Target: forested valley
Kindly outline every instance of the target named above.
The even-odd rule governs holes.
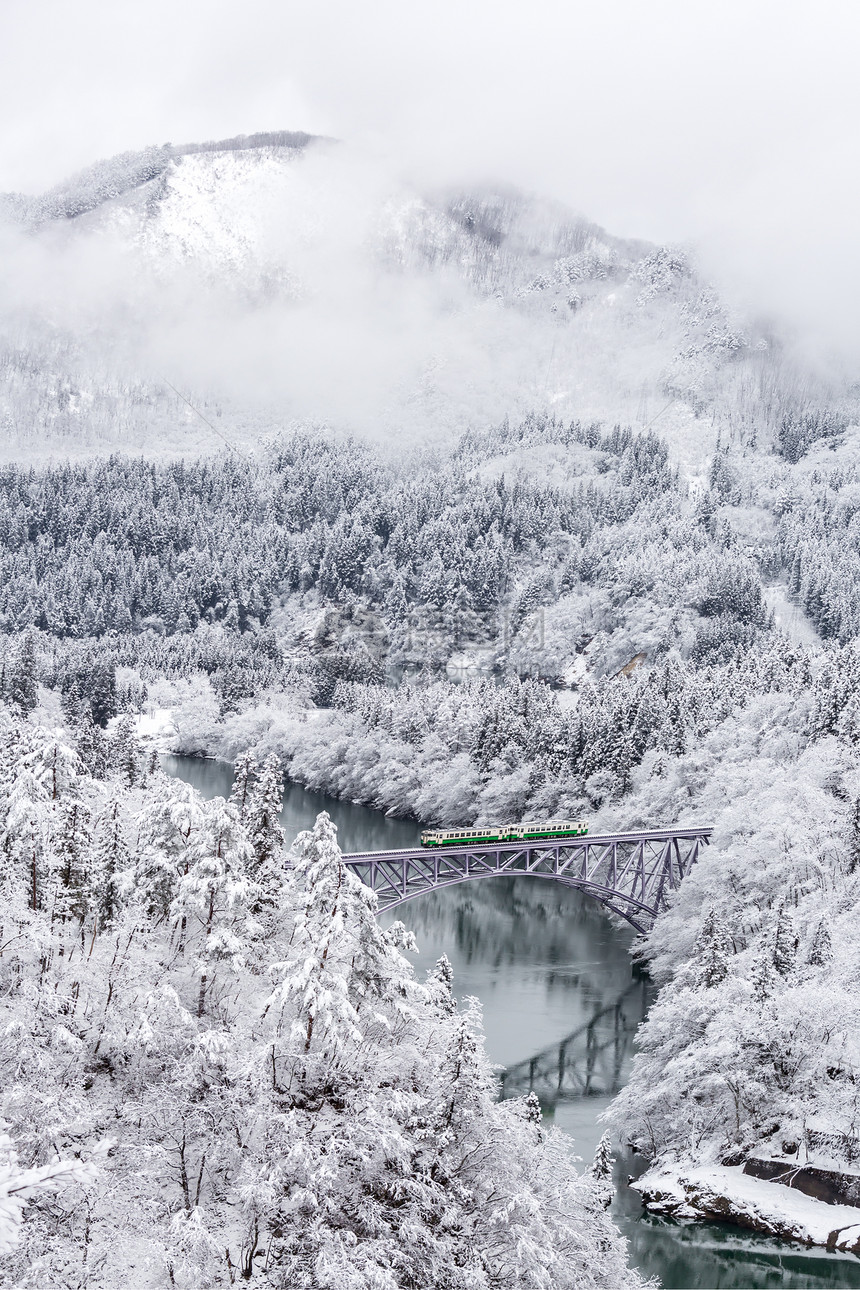
[[[615,1141],[635,1146],[664,1178],[697,1168],[735,1169],[752,1155],[817,1161],[851,1176],[860,1162],[860,645],[860,408],[855,387],[811,374],[765,325],[738,318],[680,249],[620,240],[552,205],[511,193],[369,194],[341,153],[285,132],[208,145],[149,149],[97,165],[38,199],[6,195],[0,217],[25,266],[16,302],[0,315],[0,852],[0,1284],[17,1290],[255,1285],[293,1290],[585,1290],[643,1285],[606,1210],[610,1147],[577,1168],[570,1141],[543,1121],[535,1099],[500,1101],[476,1003],[459,1005],[447,961],[416,974],[407,931],[378,924],[373,896],[342,866],[331,820],[286,839],[277,820],[284,780],[409,820],[450,827],[540,819],[587,819],[592,833],[712,824],[711,842],[634,953],[658,987],[628,1082],[606,1114]],[[222,759],[236,767],[232,798],[208,801],[159,769],[163,752]],[[325,271],[332,243],[354,298]],[[703,1213],[689,1193],[668,1206],[686,1219]],[[181,349],[207,311],[206,344]],[[89,255],[112,270],[84,285]]]
[[[252,459],[234,456],[158,465],[120,458],[43,471],[8,468],[2,473],[4,700],[20,717],[47,711],[67,727],[89,792],[148,794],[134,726],[145,713],[171,709],[175,748],[236,758],[275,758],[294,781],[422,820],[447,823],[588,815],[594,829],[709,820],[716,825],[711,849],[640,950],[663,989],[644,1030],[633,1077],[618,1102],[614,1123],[657,1158],[693,1152],[698,1159],[729,1160],[763,1142],[803,1137],[806,1121],[821,1120],[838,1156],[856,1154],[856,913],[860,890],[860,691],[850,591],[859,571],[852,473],[828,447],[816,463],[719,452],[707,486],[689,493],[656,435],[531,419],[398,466],[367,446],[300,432]],[[493,466],[511,444],[564,447],[570,474],[560,482],[508,477]],[[169,864],[162,878],[123,879],[139,901],[158,886],[165,928],[185,919]],[[767,604],[774,584],[809,613],[803,640],[787,638]],[[173,829],[196,832],[188,812],[210,810],[153,773]],[[65,915],[46,915],[58,935],[93,938],[76,893]],[[45,914],[24,857],[30,844],[11,839],[22,855],[16,900]],[[217,954],[248,956],[226,895],[229,929]],[[48,843],[46,855],[87,850],[74,824],[72,840]],[[79,860],[49,860],[69,884]],[[198,1004],[179,990],[177,1003],[195,1017]],[[240,917],[257,920],[262,896]]]

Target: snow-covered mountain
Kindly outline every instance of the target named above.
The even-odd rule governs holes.
[[[807,412],[836,397],[792,364],[772,334],[733,314],[683,250],[617,238],[553,202],[502,188],[442,193],[421,191],[341,144],[281,133],[210,144],[155,148],[100,163],[39,198],[0,197],[3,305],[0,317],[0,422],[5,455],[114,449],[213,450],[228,442],[245,446],[297,419],[388,437],[444,436],[537,411],[644,426],[657,420],[679,460],[695,475],[720,434],[735,441],[777,431],[786,412],[800,404]]]
[[[710,821],[712,841],[641,948],[661,992],[641,1033],[631,1082],[614,1107],[618,1134],[674,1170],[681,1214],[715,1212],[684,1173],[709,1162],[738,1179],[744,1159],[842,1171],[853,1188],[858,1157],[860,828],[860,427],[856,391],[809,370],[771,328],[734,314],[684,250],[620,240],[553,203],[506,189],[426,192],[335,142],[274,134],[204,146],[160,147],[99,164],[42,197],[1,200],[0,421],[6,464],[0,472],[0,825],[15,935],[0,963],[0,1000],[10,1012],[0,1053],[0,1164],[15,1181],[17,1151],[43,1184],[47,1160],[61,1147],[67,1179],[85,1186],[74,1160],[98,1158],[105,1124],[120,1140],[104,1210],[35,1206],[20,1248],[44,1268],[106,1266],[100,1285],[132,1284],[120,1267],[129,1229],[177,1285],[225,1285],[273,1248],[271,1286],[297,1285],[288,1258],[327,1259],[345,1232],[361,1232],[341,1266],[391,1268],[404,1252],[431,1252],[408,1284],[460,1284],[471,1237],[471,1201],[526,1162],[534,1189],[498,1220],[528,1254],[520,1284],[623,1286],[619,1249],[585,1190],[558,1171],[573,1279],[553,1264],[556,1238],[545,1231],[534,1105],[511,1120],[489,1100],[489,1075],[475,1056],[472,1091],[450,1075],[454,1034],[445,967],[421,1007],[408,982],[378,996],[368,983],[400,981],[401,966],[378,949],[368,905],[343,914],[349,937],[330,941],[337,858],[325,820],[308,850],[307,886],[278,893],[278,776],[395,814],[446,824],[589,817],[594,833]],[[177,750],[239,760],[236,792],[212,811],[184,787],[171,789],[137,748],[133,725],[147,704],[154,723],[169,711]],[[358,1000],[350,1025],[319,1023],[296,994],[279,1023],[267,1002],[269,968],[330,973],[343,960],[325,997]],[[470,1163],[443,1224],[425,1181],[452,1176],[451,1141]],[[295,1209],[311,1169],[328,1208]],[[34,469],[20,458],[88,454],[98,459]],[[184,1126],[201,1200],[192,1206]],[[367,1196],[378,1206],[372,1242],[364,1227]]]

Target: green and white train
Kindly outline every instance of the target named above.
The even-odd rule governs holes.
[[[420,834],[421,847],[467,846],[507,842],[552,839],[583,836],[588,833],[588,823],[584,821],[551,821],[541,823],[529,822],[508,826],[497,826],[491,825],[468,830],[426,830]]]

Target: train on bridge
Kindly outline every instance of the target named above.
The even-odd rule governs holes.
[[[587,821],[551,821],[547,822],[529,822],[508,826],[491,825],[471,830],[424,830],[420,836],[421,847],[463,846],[549,839],[572,838],[586,835],[589,827]]]
[[[529,875],[585,890],[640,932],[646,931],[710,840],[712,826],[683,826],[604,835],[591,835],[586,820],[530,822],[506,826],[488,825],[475,829],[424,830],[419,848],[343,855],[344,864],[376,893],[379,909],[389,909],[433,889],[496,875]]]

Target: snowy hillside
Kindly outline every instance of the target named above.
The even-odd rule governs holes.
[[[537,411],[646,426],[654,421],[689,474],[698,475],[719,434],[737,441],[776,435],[787,408],[815,416],[838,397],[790,362],[774,338],[746,319],[735,318],[682,251],[618,239],[556,204],[510,190],[421,193],[343,145],[301,136],[273,135],[195,150],[164,147],[103,162],[41,198],[0,198],[4,306],[0,322],[2,452],[8,456],[121,448],[181,452],[250,444],[296,420],[392,438],[445,437]]]
[[[240,936],[245,977],[234,1011],[211,1016],[235,1042],[266,1033],[251,1018],[261,979],[288,951],[278,938],[308,926],[314,900],[289,887],[286,914],[266,927],[266,898],[234,803],[220,824],[193,796],[172,794],[135,747],[135,721],[172,731],[173,749],[270,766],[271,802],[281,767],[293,783],[384,811],[444,825],[589,818],[595,833],[675,823],[711,824],[712,842],[639,949],[659,988],[614,1125],[660,1167],[736,1169],[781,1154],[822,1168],[822,1141],[848,1178],[860,1158],[857,917],[860,910],[860,403],[858,389],[811,371],[772,329],[735,315],[683,250],[621,240],[550,202],[499,188],[445,194],[409,186],[348,146],[301,136],[260,136],[218,145],[163,147],[101,163],[40,198],[0,199],[0,728],[7,731],[8,765],[0,764],[0,835],[21,944],[8,999],[25,976],[81,1020],[57,1012],[57,1028],[28,1051],[33,1070],[59,1052],[73,1090],[53,1140],[69,1163],[81,1106],[118,1124],[123,1187],[136,1188],[135,1164],[174,1132],[141,1092],[140,1111],[119,1126],[128,1087],[157,1087],[135,1016],[138,982],[161,980],[166,937],[178,937],[169,1014],[180,1084],[214,1034],[209,1022],[215,967],[209,925],[183,954],[193,886],[186,843],[202,863],[217,850],[226,896],[220,934]],[[252,1265],[270,1159],[200,1128],[198,1165],[214,1245],[195,1228],[152,1224],[141,1235],[169,1267]],[[241,1143],[265,1143],[285,1093],[266,1066],[264,1094],[237,1047],[206,1048],[224,1076],[209,1073]],[[127,924],[148,928],[126,993],[115,1003],[117,1071],[83,1022],[114,998],[111,939]],[[370,1012],[338,1050],[354,1089],[371,1088],[375,1051],[403,1071]],[[103,856],[119,809],[131,829],[118,868],[124,905],[101,906],[100,871],[88,857],[86,806]],[[48,1167],[46,1134],[31,1140],[16,1098],[0,1103],[21,1160]],[[589,1197],[569,1183],[576,1218],[563,1215],[573,1248],[605,1239]],[[391,1140],[415,1163],[431,1118],[390,1118]],[[614,1244],[590,1281],[545,1268],[540,1284],[621,1285]],[[476,1134],[502,1129],[512,1151],[534,1117],[522,1107],[520,1128],[482,1102]],[[68,1241],[45,1207],[24,1237],[64,1259]],[[318,1068],[306,1062],[315,1022],[298,1034],[295,1069],[316,1097]],[[247,1169],[251,1230],[238,1234],[234,1169]],[[307,890],[338,869],[324,831]],[[57,791],[57,729],[67,728],[68,799]],[[95,938],[85,979],[70,955],[84,929]],[[170,1186],[191,1224],[191,1200],[183,1159]],[[435,1105],[441,1049],[416,1086]],[[292,1233],[274,1201],[259,1230]],[[331,1229],[351,1231],[353,1185]],[[152,915],[153,873],[173,875]],[[400,1191],[391,1250],[412,1239],[401,1235]],[[361,1184],[377,1195],[375,1155]],[[192,1113],[177,1092],[175,1124]]]

